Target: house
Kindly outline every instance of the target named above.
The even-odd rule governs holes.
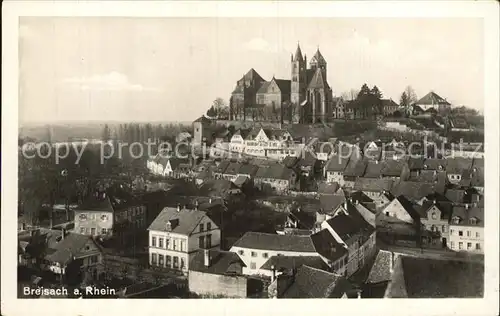
[[[409,173],[409,168],[408,170],[407,162],[403,160],[387,160],[380,164],[382,164],[381,175],[385,178],[389,178],[395,180],[399,180],[403,175],[403,177],[407,174]]]
[[[230,251],[238,254],[241,259],[245,264],[243,268],[243,275],[265,275],[270,271],[260,269],[272,256],[318,256],[310,236],[292,235],[282,235],[254,232],[246,232],[240,239],[235,242]]]
[[[377,212],[386,207],[390,202],[394,200],[395,197],[388,191],[383,191],[375,195],[372,195],[371,199],[372,198],[375,205],[375,208]]]
[[[411,201],[416,202],[420,200],[424,197],[437,192],[439,193],[443,193],[444,187],[440,187],[437,183],[430,183],[410,181],[399,181],[393,185],[390,191],[393,196],[403,196]]]
[[[200,190],[204,195],[209,197],[214,198],[228,199],[232,197],[242,197],[242,190],[234,183],[228,180],[222,179],[211,179],[206,181],[201,185]]]
[[[452,158],[447,159],[446,168],[446,172],[448,177],[448,181],[453,184],[459,184],[462,179],[463,175],[468,173],[472,168],[473,163],[473,159],[458,157]]]
[[[63,279],[75,281],[81,281],[81,272],[86,271],[87,275],[96,281],[99,277],[103,270],[102,263],[102,251],[100,247],[91,236],[74,233],[69,233],[62,230],[61,234],[49,236],[47,243],[47,248],[45,258],[45,263],[43,268],[52,272],[59,276]]]
[[[391,99],[381,99],[382,107],[384,116],[389,116],[394,114],[394,112],[398,111],[399,107],[399,105]]]
[[[237,173],[238,177],[245,177],[251,180],[253,180],[254,177],[257,172],[258,168],[258,166],[250,163],[242,163]]]
[[[304,150],[301,156],[297,161],[298,162],[294,165],[294,169],[296,169],[299,173],[305,177],[311,177],[315,176],[317,163],[318,161],[314,154]]]
[[[339,191],[340,187],[340,186],[337,182],[329,183],[322,182],[318,184],[318,194],[321,195],[333,195],[335,194]]]
[[[451,203],[460,205],[461,204],[465,203],[465,197],[467,192],[465,190],[461,189],[456,189],[450,188],[445,191],[445,196],[447,200]]]
[[[261,165],[257,171],[254,180],[255,186],[261,190],[269,190],[278,192],[283,193],[288,191],[296,187],[297,180],[297,176],[296,172],[278,163],[270,165]]]
[[[222,179],[223,177],[223,175],[230,164],[231,162],[228,160],[223,160],[213,169],[212,173],[215,179]]]
[[[421,231],[420,216],[417,210],[419,206],[418,204],[414,204],[403,196],[399,196],[380,211],[376,218],[376,224],[378,236],[387,243],[392,244],[396,244],[406,246],[410,245],[414,247],[421,245]]]
[[[283,274],[277,277],[270,285],[268,291],[273,298],[284,298],[288,299],[295,298],[348,298],[350,293],[353,291],[353,286],[344,277],[305,265],[287,274]]]
[[[423,111],[428,111],[431,107],[440,112],[451,109],[451,104],[443,98],[436,94],[435,92],[431,91],[415,103],[415,105],[419,106]]]
[[[341,154],[334,154],[330,159],[325,166],[324,171],[324,175],[328,183],[336,182],[343,186],[343,173],[349,161],[349,157],[346,157]]]
[[[301,267],[301,266],[306,265],[310,267],[322,270],[327,271],[329,268],[320,256],[281,256],[279,255],[270,257],[268,261],[261,267],[261,270],[266,271],[264,274],[270,276],[271,278],[275,278],[282,274],[286,274]]]
[[[374,263],[369,273],[368,279],[362,287],[362,298],[481,298],[484,294],[484,265],[479,263],[441,260],[414,257],[380,250]]]
[[[448,246],[451,250],[458,251],[464,251],[474,253],[484,253],[484,208],[477,206],[470,206],[467,204],[464,206],[454,206],[451,213],[451,219],[449,225],[449,242]]]
[[[338,209],[337,213],[331,218],[321,224],[321,228],[328,231],[335,238],[336,242],[342,245],[347,251],[347,263],[343,267],[336,271],[336,273],[343,274],[349,277],[364,266],[368,259],[372,257],[376,249],[375,245],[376,239],[376,230],[367,222],[350,202],[346,202],[344,207]]]
[[[320,196],[320,203],[321,209],[317,212],[316,217],[316,223],[320,223],[332,217],[340,206],[347,200],[344,190],[339,190],[337,194],[331,195],[326,195]]]
[[[221,233],[220,229],[213,220],[209,218],[205,212],[194,209],[186,209],[179,206],[177,208],[165,207],[148,228],[149,234],[149,264],[152,267],[168,270],[175,270],[183,273],[187,273],[190,261],[195,255],[199,249],[218,249],[220,245],[220,237]]]
[[[362,177],[366,170],[367,164],[366,160],[360,160],[349,160],[349,162],[346,167],[343,173],[343,179],[344,187],[349,189],[353,188],[355,183],[358,178]]]
[[[239,171],[242,165],[236,162],[230,162],[226,169],[225,170],[222,174],[222,178],[229,181],[233,181],[238,177],[239,173]]]
[[[248,285],[247,280],[242,274],[242,270],[244,264],[236,253],[228,251],[224,251],[215,249],[199,249],[191,260],[189,266],[188,284],[190,293],[191,292],[201,296],[217,297],[246,298],[248,294]]]
[[[427,170],[444,171],[446,170],[447,160],[445,159],[429,158],[425,158],[424,161],[423,168],[421,169]]]
[[[335,151],[335,143],[327,142],[320,142],[316,144],[315,145],[315,152],[314,150],[317,159],[324,162],[328,161]]]
[[[373,198],[377,197],[381,193],[386,192],[390,192],[393,186],[394,181],[391,179],[380,179],[366,178],[362,177],[357,179],[352,190],[356,191],[360,191],[367,195],[368,197]]]
[[[139,200],[121,188],[111,187],[106,190],[97,190],[85,200],[83,204],[74,209],[74,231],[83,235],[115,237],[124,240],[138,232],[142,232],[146,225],[147,216],[146,211],[146,206]]]
[[[277,233],[280,234],[301,234],[310,235],[314,228],[316,222],[316,218],[315,214],[308,212],[303,211],[298,207],[293,210],[288,214],[284,224]]]
[[[419,210],[422,227],[430,233],[427,241],[429,245],[446,248],[448,246],[449,234],[449,223],[451,212],[451,204],[441,203],[434,201],[425,201]]]
[[[407,199],[403,196],[399,196],[396,198],[384,208],[382,212],[385,216],[397,219],[404,222],[412,224],[414,223],[419,225],[420,221],[420,217],[419,213],[415,210],[414,205]]]
[[[147,167],[152,174],[168,177],[178,178],[187,177],[189,173],[191,165],[188,159],[182,159],[175,157],[168,157],[161,153],[152,158],[147,161]]]
[[[229,149],[232,152],[240,153],[244,152],[245,148],[245,140],[247,137],[250,131],[250,129],[238,129],[232,136],[230,140]]]
[[[451,129],[451,131],[458,131],[467,132],[472,130],[470,126],[467,122],[466,118],[464,117],[454,116],[456,117],[451,117],[449,121]]]

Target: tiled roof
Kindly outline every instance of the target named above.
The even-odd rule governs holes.
[[[257,94],[266,94],[269,86],[271,82],[262,82],[261,86],[260,87],[257,92]]]
[[[347,249],[344,248],[343,245],[339,244],[332,235],[326,228],[310,236],[313,243],[317,253],[329,260],[333,262],[347,254]]]
[[[213,120],[209,118],[204,115],[200,117],[193,122],[209,123],[212,123],[213,121]]]
[[[265,166],[259,166],[259,168],[255,176],[255,178],[273,179],[288,180],[291,176],[292,170],[280,164],[276,163],[271,165]]]
[[[477,171],[472,173],[471,184],[470,182],[471,186],[476,187],[484,187],[484,168],[482,167],[476,167]]]
[[[433,104],[437,105],[442,104],[449,105],[451,104],[434,92],[431,91],[415,103],[415,104],[420,105],[426,105]]]
[[[157,231],[167,231],[166,226],[167,222],[171,222],[171,228],[170,232],[185,235],[190,235],[195,229],[202,219],[206,216],[205,212],[200,211],[196,210],[184,209],[181,208],[179,212],[177,208],[165,207],[155,219],[149,227],[148,230]]]
[[[424,168],[424,158],[418,158],[410,157],[408,160],[408,166],[410,170],[420,170]]]
[[[446,158],[447,162],[446,170],[448,174],[455,173],[460,174],[464,171],[470,170],[472,166],[473,162],[473,159],[468,158],[456,157],[455,158],[451,158],[447,159]]]
[[[431,170],[440,170],[439,166],[440,167],[441,166],[443,170],[446,169],[447,161],[446,159],[438,159],[432,158],[428,158],[424,160],[424,169]]]
[[[312,229],[314,226],[316,221],[316,217],[314,213],[307,212],[303,211],[299,208],[292,210],[290,214],[288,215],[298,221],[298,228],[301,229]]]
[[[441,220],[449,220],[451,215],[452,207],[452,205],[448,203],[436,201],[429,200],[424,202],[421,207],[418,211],[421,217],[427,217],[427,212],[431,207],[436,206],[441,212]]]
[[[283,298],[339,298],[352,289],[352,285],[343,277],[338,275],[303,265],[297,271],[294,278],[294,281],[286,291],[282,295]]]
[[[338,234],[341,239],[345,241],[354,235],[360,232],[363,227],[356,221],[350,216],[346,215],[342,213],[328,220],[327,222],[334,231]]]
[[[291,93],[291,80],[275,79],[275,81],[279,88],[281,92],[281,94],[288,95]]]
[[[355,182],[354,186],[354,190],[361,191],[374,191],[379,192],[386,191],[390,191],[393,185],[394,180],[390,179],[380,179],[362,178],[358,178]]]
[[[209,252],[210,263],[208,267],[205,266],[205,257],[204,250],[199,250],[194,256],[191,260],[189,266],[189,270],[212,274],[217,274],[221,275],[230,274],[241,274],[242,267],[245,267],[245,265],[238,255],[234,252],[211,249]]]
[[[258,83],[259,82],[261,82],[266,81],[252,68],[243,76],[242,80],[254,81]]]
[[[248,180],[249,179],[245,176],[238,176],[233,182],[237,187],[241,188]]]
[[[426,196],[431,194],[435,192],[435,188],[434,184],[418,182],[406,181],[401,181],[397,183],[396,182],[391,191],[394,196],[400,196],[402,195],[411,200],[417,201]]]
[[[309,236],[282,235],[254,232],[246,232],[240,239],[236,241],[233,247],[238,247],[242,248],[266,250],[282,251],[305,252],[315,253],[314,246]]]
[[[447,189],[445,192],[445,197],[450,201],[454,203],[463,203],[466,191],[465,190],[457,189]]]
[[[365,178],[379,178],[382,174],[383,164],[377,161],[367,161],[366,163],[366,167],[365,172],[363,176]]]
[[[349,161],[349,158],[344,157],[341,155],[334,154],[329,160],[327,163],[325,170],[328,171],[332,171],[334,172],[339,171],[343,171],[346,167]]]
[[[391,99],[381,99],[382,103],[382,106],[385,107],[393,107],[391,106],[399,107],[399,105]]]
[[[323,74],[320,68],[319,68],[315,71],[314,75],[310,81],[308,87],[308,89],[325,89],[329,88],[327,81],[326,83],[326,78],[323,77]]]
[[[475,226],[484,227],[484,208],[476,206],[469,207],[459,206],[453,206],[451,218],[458,217],[461,219],[458,225],[471,226]],[[469,222],[473,218],[477,219],[475,223]],[[457,225],[456,223],[452,225]]]
[[[365,173],[367,165],[367,162],[364,160],[353,160],[351,159],[346,167],[344,171],[344,176],[353,177],[361,177]]]
[[[288,156],[283,159],[282,164],[289,168],[290,168],[294,167],[297,163],[299,159],[297,157],[289,156]]]
[[[323,270],[327,270],[329,268],[322,259],[318,256],[272,256],[264,264],[260,269],[263,270],[272,270],[273,266],[276,271],[288,271],[299,268],[303,265]]]
[[[379,250],[375,260],[369,273],[366,283],[377,283],[385,281],[390,281],[391,279],[390,265],[391,259],[391,252],[383,250]]]
[[[231,162],[228,166],[224,172],[225,175],[236,175],[238,174],[241,167],[241,164],[235,162]]]
[[[324,213],[329,213],[337,209],[341,204],[345,202],[346,198],[344,195],[340,195],[337,194],[333,195],[321,195],[319,199],[320,199],[320,201],[321,207]]]
[[[472,167],[475,168],[484,168],[484,158],[474,158],[473,161]]]
[[[94,242],[91,236],[83,235],[75,233],[69,233],[62,239],[58,242],[49,246],[50,250],[50,254],[46,255],[45,259],[46,259],[52,262],[57,262],[64,265],[71,261],[82,249],[86,244],[90,242]]]
[[[327,183],[323,182],[318,185],[318,193],[320,194],[331,195],[337,192],[340,187],[338,183],[337,182],[331,183]]]
[[[315,54],[311,59],[310,63],[318,62],[316,63],[320,64],[326,64],[326,60],[325,59],[318,48]]]
[[[462,262],[442,260],[436,260],[406,256],[402,256],[401,259],[405,286],[408,298],[482,298],[484,290],[484,265],[480,263],[468,262]]]
[[[382,176],[396,177],[400,176],[406,164],[407,163],[403,160],[387,160],[382,163],[383,167],[381,171]]]
[[[226,170],[230,164],[230,161],[224,160],[225,161],[221,161],[218,166],[214,169],[214,173],[219,173],[223,174]]]
[[[242,164],[240,168],[238,173],[244,175],[248,175],[251,177],[253,177],[256,173],[259,167],[253,164],[247,163],[246,164]]]

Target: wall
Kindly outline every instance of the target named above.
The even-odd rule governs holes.
[[[209,234],[211,235],[211,244],[212,248],[216,246],[219,247],[220,245],[220,237],[221,233],[217,226],[209,217],[205,216],[194,230],[189,237],[188,246],[188,251],[193,252],[199,250],[199,236],[205,236]],[[209,231],[206,230],[207,223],[211,223],[211,230]],[[204,228],[203,232],[200,232],[200,224],[203,224]]]
[[[456,225],[450,224],[449,236],[448,243],[448,248],[455,251],[461,251],[465,251],[475,253],[484,253],[484,228],[476,226],[470,226]],[[467,243],[471,243],[471,249],[467,249]],[[459,245],[460,241],[464,247],[460,250]],[[479,250],[476,250],[476,244],[479,244],[480,248]],[[459,231],[462,231],[463,236],[459,236]],[[469,232],[471,236],[467,236],[467,232]]]
[[[412,217],[408,213],[397,199],[394,199],[394,200],[382,210],[383,214],[387,216],[388,212],[388,216],[396,218],[400,220],[408,223],[412,223],[414,222]]]
[[[188,276],[189,288],[190,291],[200,295],[221,295],[234,298],[247,298],[247,279],[242,276],[230,276],[214,274],[204,273],[196,271],[190,271]]]

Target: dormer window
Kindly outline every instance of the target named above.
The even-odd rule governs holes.
[[[469,219],[469,223],[472,225],[476,225],[477,223],[477,218],[473,217]]]
[[[461,217],[456,216],[458,217],[454,217],[452,220],[453,223],[455,224],[459,224],[461,219],[459,218]]]
[[[87,214],[80,214],[79,217],[80,220],[82,221],[87,220]]]
[[[167,231],[171,231],[172,230],[172,226],[170,221],[169,220],[166,224],[166,229]]]

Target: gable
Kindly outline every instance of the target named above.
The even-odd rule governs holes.
[[[348,215],[348,214],[343,205],[339,205],[335,211],[334,210],[333,217],[343,214],[346,215]]]
[[[427,215],[428,219],[434,219],[439,220],[441,217],[441,212],[437,206],[433,205],[427,212]],[[434,217],[432,216],[435,215]]]
[[[255,138],[256,141],[261,141],[265,142],[269,141],[269,140],[264,130],[261,128],[259,132]]]
[[[267,93],[274,94],[274,93],[279,94],[281,94],[281,91],[278,85],[274,79],[270,82],[270,83],[267,88]]]
[[[413,219],[398,199],[396,198],[389,204],[384,208],[383,213],[384,214],[391,217],[396,218],[402,221],[409,223],[413,223]]]
[[[100,250],[99,248],[93,240],[89,238],[87,242],[83,245],[83,247],[78,250],[74,255],[77,257],[91,255],[100,252]]]

